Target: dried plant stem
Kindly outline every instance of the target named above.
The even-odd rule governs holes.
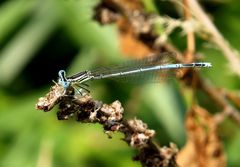
[[[226,93],[224,93],[215,87],[206,79],[201,77],[197,71],[196,72],[195,70],[194,75],[197,79],[194,81],[198,82],[195,84],[199,86],[198,87],[208,94],[209,96],[223,111],[217,114],[216,113],[215,119],[218,124],[225,120],[226,116],[230,118],[239,125],[240,125],[240,114],[236,108],[232,106],[230,102],[227,100]],[[165,46],[167,50],[173,52],[177,53],[181,61],[181,59],[183,56],[175,47],[170,44],[165,45]]]
[[[201,79],[198,75],[200,87],[202,88],[202,90],[206,92],[209,96],[210,97],[224,110],[221,112],[216,114],[215,117],[217,119],[215,119],[218,124],[224,121],[226,117],[228,117],[232,119],[234,121],[239,125],[240,125],[240,114],[236,108],[231,105],[227,99],[222,91],[220,91],[212,86],[209,81],[207,83],[206,79],[203,83],[203,79]]]
[[[200,88],[209,95],[210,98],[219,106],[224,110],[216,115],[215,119],[218,124],[219,124],[227,117],[231,118],[231,119],[239,125],[240,125],[240,114],[237,109],[232,106],[227,99],[227,98],[223,92],[216,88],[206,79],[201,77],[197,71],[194,73],[194,77],[195,75],[197,79],[196,82],[198,83],[196,83],[199,87]],[[180,58],[183,57],[179,51],[173,46],[169,44],[165,46],[167,50],[172,51],[178,53],[178,54]]]
[[[142,166],[153,167],[177,167],[176,158],[177,152],[178,154],[178,149],[175,144],[170,144],[170,147],[161,147],[152,141],[153,136],[154,138],[155,131],[148,128],[147,124],[142,121],[138,119],[126,120],[123,118],[123,114],[124,110],[119,101],[116,101],[110,104],[104,104],[100,101],[93,100],[89,93],[82,96],[74,93],[74,89],[70,88],[66,91],[61,85],[57,84],[52,86],[49,93],[47,93],[45,97],[41,97],[36,105],[36,109],[47,111],[50,111],[55,105],[59,104],[59,111],[57,112],[57,116],[59,120],[67,120],[70,118],[75,118],[77,122],[86,123],[98,123],[103,125],[104,131],[111,139],[111,133],[118,131],[119,132],[124,134],[123,140],[131,147],[138,150],[139,154],[133,159],[141,162]]]
[[[194,60],[194,56],[193,55],[195,51],[195,40],[194,31],[190,29],[189,31],[188,29],[187,36],[187,51],[186,58],[187,62],[190,62]],[[185,20],[191,20],[192,15],[191,14],[189,8],[189,0],[183,0],[184,10],[184,14]]]
[[[238,52],[231,47],[221,34],[214,25],[210,19],[207,15],[206,12],[204,12],[197,0],[189,0],[188,3],[190,9],[193,14],[197,20],[201,23],[204,28],[205,26],[205,31],[207,31],[211,37],[211,39],[218,47],[224,54],[226,58],[230,64],[232,71],[238,75],[240,75],[240,61]]]

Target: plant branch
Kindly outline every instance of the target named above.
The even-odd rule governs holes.
[[[205,82],[201,81],[200,77],[197,77],[200,79],[199,83],[201,88],[221,107],[223,111],[219,113],[218,112],[215,116],[216,119],[215,119],[218,124],[224,121],[226,117],[228,117],[230,118],[239,125],[240,125],[240,114],[236,108],[232,106],[223,92],[218,89],[214,88],[209,81],[207,82],[206,80]]]
[[[194,60],[194,56],[193,55],[195,51],[195,38],[193,29],[189,29],[187,33],[187,51],[186,58],[187,62],[190,62]],[[189,10],[189,0],[183,0],[184,10],[184,16],[186,21],[191,20],[191,14]]]
[[[36,105],[36,109],[47,111],[50,111],[55,105],[59,104],[59,111],[57,112],[57,116],[59,120],[67,120],[70,118],[75,118],[77,122],[86,123],[98,123],[103,125],[104,131],[111,139],[111,133],[118,131],[124,134],[123,140],[131,147],[139,150],[139,154],[133,159],[141,162],[142,166],[153,167],[177,167],[176,157],[178,150],[175,144],[170,144],[170,147],[161,147],[156,144],[152,140],[155,134],[155,130],[148,129],[147,125],[142,121],[138,119],[126,120],[123,118],[123,114],[124,110],[119,101],[116,101],[109,105],[108,104],[104,104],[100,101],[94,100],[92,98],[88,93],[82,96],[75,94],[74,89],[70,88],[66,91],[61,85],[57,84],[52,86],[49,93],[44,97],[39,98],[38,102]]]
[[[238,52],[229,45],[229,43],[228,43],[217,29],[205,12],[203,10],[197,0],[189,0],[189,7],[191,11],[195,17],[202,25],[205,29],[205,31],[209,33],[210,38],[218,47],[224,54],[226,58],[230,64],[229,64],[232,71],[238,75],[240,75],[240,61]]]

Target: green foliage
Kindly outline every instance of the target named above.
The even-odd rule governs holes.
[[[51,80],[45,81],[40,84],[34,79],[43,80],[47,76],[56,80],[58,68],[67,68],[67,73],[72,74],[79,71],[117,62],[122,59],[117,38],[116,25],[101,26],[93,20],[93,9],[98,2],[97,0],[46,0],[40,1],[26,0],[3,1],[0,6],[0,125],[0,166],[16,167],[21,166],[40,166],[45,163],[51,166],[94,166],[114,166],[118,167],[125,166],[141,166],[136,162],[132,162],[131,157],[135,155],[126,144],[120,140],[121,135],[115,133],[110,141],[102,132],[102,127],[95,125],[85,125],[72,121],[62,122],[57,120],[55,115],[56,109],[49,113],[38,112],[34,108],[37,98],[43,95],[48,91]],[[106,102],[111,102],[115,99],[120,99],[126,110],[126,115],[130,117],[135,114],[150,125],[150,128],[157,130],[157,140],[161,143],[168,144],[167,141],[172,141],[182,146],[185,142],[184,119],[185,110],[190,103],[187,99],[190,94],[180,95],[179,84],[174,82],[173,84],[157,84],[138,87],[139,98],[133,93],[134,89],[127,85],[118,83],[113,90],[110,81],[104,81],[90,84],[93,97]],[[239,79],[232,75],[222,54],[213,48],[207,48],[199,40],[196,46],[200,46],[198,51],[205,55],[204,60],[212,62],[214,69],[200,72],[202,76],[207,77],[218,86],[233,90],[239,89]],[[239,10],[233,7],[240,6],[240,1],[228,1],[223,5],[216,6],[213,15],[218,28],[236,49],[240,47],[238,35],[239,28]],[[236,166],[240,163],[238,155],[240,137],[239,132],[224,143],[229,157],[229,166]],[[58,43],[52,43],[52,38],[56,38],[56,34],[67,38],[71,42],[69,48],[57,47]],[[156,2],[144,0],[147,10],[156,12],[158,8]],[[42,60],[41,68],[30,71],[26,68],[38,60]],[[58,55],[53,55],[53,47],[60,53],[69,50],[64,57],[69,58],[66,62]],[[175,43],[182,43],[183,38],[178,34],[181,40],[177,37]],[[49,52],[41,52],[45,46]],[[72,54],[73,48],[77,48],[76,53]],[[53,76],[51,71],[57,71]],[[40,71],[47,71],[46,74]]]

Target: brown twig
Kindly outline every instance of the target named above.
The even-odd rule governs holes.
[[[74,89],[71,88],[66,90],[60,85],[56,84],[51,88],[49,93],[45,97],[41,97],[35,107],[40,110],[49,111],[56,105],[59,104],[59,111],[57,112],[57,116],[59,120],[67,120],[72,117],[76,119],[76,121],[83,123],[98,123],[102,125],[106,134],[111,138],[111,133],[117,131],[124,134],[123,142],[124,141],[131,147],[139,150],[139,154],[133,159],[141,162],[142,166],[153,167],[177,167],[176,157],[178,150],[175,144],[170,144],[170,147],[161,147],[152,141],[152,139],[155,134],[155,130],[148,129],[147,125],[142,121],[137,119],[127,120],[123,120],[123,112],[124,110],[119,101],[116,101],[109,105],[108,104],[104,104],[100,101],[93,100],[89,94],[81,95],[74,94]]]
[[[229,63],[230,63],[230,67],[234,73],[240,75],[240,61],[238,52],[229,45],[229,43],[228,43],[217,29],[205,12],[203,10],[197,0],[190,0],[188,4],[191,11],[195,17],[201,24],[205,29],[206,32],[208,32],[211,41],[215,43],[218,47],[224,54]]]
[[[225,120],[227,116],[228,117],[230,118],[234,121],[239,125],[240,125],[240,114],[236,108],[231,105],[229,101],[228,101],[226,96],[225,96],[223,92],[218,89],[214,88],[210,83],[210,81],[206,82],[208,81],[201,79],[199,76],[199,82],[200,86],[202,89],[204,91],[221,107],[223,111],[216,114],[215,117],[216,122],[219,124]]]
[[[193,55],[195,51],[195,40],[194,31],[191,29],[189,29],[187,33],[187,49],[186,58],[187,62],[190,62],[194,60],[194,56]],[[189,10],[189,0],[183,0],[184,10],[184,16],[186,21],[191,20],[192,15],[191,14]]]
[[[198,87],[208,94],[208,95],[222,110],[222,112],[217,113],[215,119],[218,124],[219,124],[227,118],[225,117],[229,117],[230,118],[239,125],[240,125],[240,114],[238,110],[234,107],[231,104],[228,100],[227,98],[228,98],[226,94],[228,93],[221,91],[213,86],[210,82],[210,81],[205,78],[202,78],[196,70],[194,73],[194,74]],[[167,50],[171,51],[172,52],[177,52],[180,58],[184,56],[173,46],[169,44],[167,45],[166,46]]]

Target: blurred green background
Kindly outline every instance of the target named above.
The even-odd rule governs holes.
[[[137,162],[132,162],[131,157],[137,153],[120,140],[123,135],[115,133],[112,140],[104,134],[101,126],[96,124],[81,124],[74,121],[57,121],[55,108],[53,112],[45,113],[34,108],[38,98],[46,94],[53,83],[52,80],[57,80],[57,74],[60,69],[65,69],[70,74],[84,70],[119,62],[123,59],[118,46],[116,25],[110,25],[102,26],[92,20],[93,9],[99,1],[93,0],[2,0],[0,4],[0,166],[7,167],[25,167],[40,166],[48,167],[52,166],[61,167],[69,166],[73,167],[88,166],[92,167],[99,166],[129,166],[136,167],[141,165]],[[125,108],[126,118],[132,118],[137,117],[148,123],[149,127],[157,131],[156,140],[162,145],[166,145],[170,142],[175,142],[180,148],[185,144],[184,118],[186,110],[191,104],[189,92],[181,90],[178,82],[173,80],[169,83],[138,85],[130,85],[107,80],[90,83],[91,92],[93,97],[106,103],[110,103],[116,100],[120,100]],[[240,14],[240,1],[234,0],[201,0],[202,4],[212,17],[214,22],[224,36],[232,46],[239,50],[240,46],[239,40]],[[208,78],[217,86],[233,91],[238,91],[240,87],[239,78],[233,75],[229,70],[227,62],[221,52],[211,46],[205,41],[197,38],[197,51],[205,55],[205,60],[210,61],[214,67],[210,70],[202,70],[201,75]],[[240,164],[239,152],[240,148],[240,129],[228,119],[221,126],[219,133],[224,143],[224,148],[228,158],[228,166],[234,167]],[[145,0],[144,3],[148,11],[156,10],[162,15],[168,15],[175,18],[179,17],[173,5],[169,2],[157,0]],[[209,109],[212,113],[220,111],[217,107],[212,105],[205,95],[199,92],[199,104]],[[174,32],[171,39],[179,49],[186,47],[182,45],[185,38],[179,32]]]

